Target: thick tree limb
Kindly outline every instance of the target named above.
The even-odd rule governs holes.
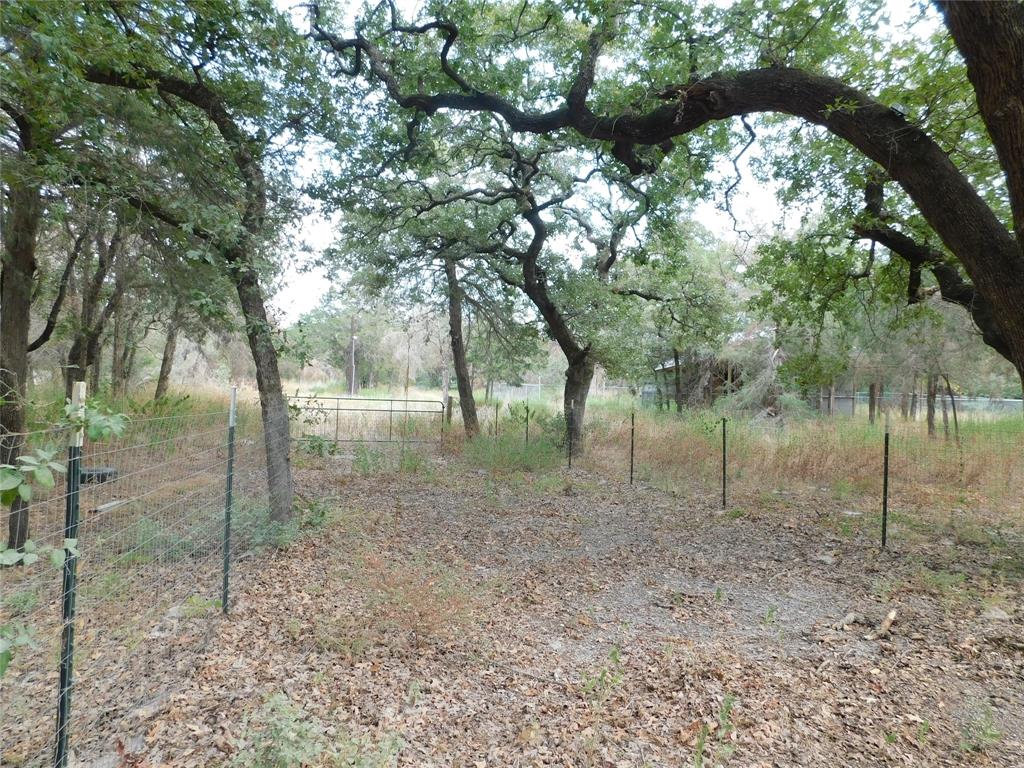
[[[640,114],[595,115],[585,102],[590,47],[585,55],[564,102],[548,111],[526,111],[496,93],[406,91],[388,59],[375,44],[360,35],[343,41],[315,24],[311,36],[340,54],[361,53],[372,77],[382,82],[395,104],[430,115],[442,109],[491,112],[503,118],[512,131],[546,134],[570,127],[586,139],[613,142],[613,152],[634,174],[652,170],[650,159],[641,159],[634,150],[637,145],[668,147],[665,143],[714,121],[760,112],[785,113],[825,128],[876,162],[904,189],[949,250],[962,263],[978,293],[986,298],[991,316],[1005,338],[1004,353],[1024,376],[1024,258],[1019,244],[934,139],[899,113],[836,79],[791,68],[775,67],[722,74],[663,89],[661,95],[671,102]],[[962,21],[973,33],[980,29],[969,16],[978,4],[951,3],[943,9]],[[1015,199],[1015,220],[1024,221],[1024,186],[1017,191],[1017,171],[1011,171],[1011,194]],[[1024,68],[1018,66],[1003,94],[1012,100],[1005,105],[1014,109],[1024,88],[1012,87]],[[1015,152],[1018,141],[1010,140],[1010,164],[1024,169],[1024,155]],[[953,19],[949,22],[970,66],[972,46],[961,41]],[[1024,32],[1004,32],[1003,37],[1016,47]],[[1016,26],[1020,8],[1006,12]]]
[[[28,352],[32,352],[37,350],[49,341],[56,326],[67,292],[76,261],[82,251],[88,235],[88,230],[85,229],[76,237],[61,277],[58,287],[58,291],[47,317],[44,327],[35,340],[28,345]]]

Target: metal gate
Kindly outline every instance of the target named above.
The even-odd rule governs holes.
[[[343,396],[288,396],[294,439],[306,442],[322,441],[332,443],[437,443],[442,439],[444,426],[444,404],[440,401],[412,399],[347,397]]]

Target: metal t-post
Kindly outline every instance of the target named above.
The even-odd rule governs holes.
[[[882,510],[881,548],[885,550],[887,543],[888,492],[889,480],[889,463],[890,441],[890,417],[888,409],[885,414],[885,427],[883,449],[883,487]]]
[[[634,480],[634,466],[635,444],[635,410],[631,414],[630,445],[630,457],[629,480],[629,484],[632,485]]]
[[[722,419],[722,508],[725,509],[727,505],[727,420],[724,416]]]
[[[229,607],[229,583],[231,552],[231,520],[233,504],[233,484],[235,449],[235,436],[237,417],[237,387],[232,387],[228,420],[227,451],[227,464],[225,496],[222,586],[222,612],[227,615]]]
[[[69,740],[70,715],[73,674],[77,569],[77,555],[66,549],[63,567],[62,596],[62,635],[57,728],[54,758],[54,768],[67,768],[69,756],[68,744]],[[65,545],[69,544],[68,539],[77,542],[79,522],[79,495],[81,475],[81,457],[85,431],[79,426],[69,440],[66,480],[66,508],[64,533]],[[74,416],[81,422],[85,415],[86,382],[75,382],[72,391],[71,405]]]

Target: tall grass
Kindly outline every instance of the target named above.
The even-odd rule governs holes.
[[[1024,505],[1024,419],[1009,417],[961,424],[958,437],[952,430],[947,440],[940,425],[938,435],[929,438],[924,423],[893,421],[890,436],[890,488],[894,499],[909,507],[935,511],[966,510],[994,521],[1018,517]],[[736,494],[823,491],[837,501],[877,503],[882,485],[884,426],[853,419],[794,419],[780,423],[733,416],[727,422],[728,482]],[[721,417],[712,411],[689,411],[682,414],[643,410],[637,411],[635,460],[638,476],[660,487],[710,489],[720,487],[722,454]],[[588,413],[586,461],[611,477],[628,471],[630,417],[622,408],[595,406]]]
[[[527,444],[523,433],[499,433],[498,437],[483,435],[464,443],[462,449],[463,459],[471,465],[496,473],[521,471],[530,472],[550,470],[562,465],[564,458],[562,450],[556,443],[544,436],[538,436]]]

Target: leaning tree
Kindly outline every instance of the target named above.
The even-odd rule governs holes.
[[[938,243],[922,243],[897,224],[875,215],[861,222],[861,232],[907,262],[912,278],[930,271],[945,299],[968,309],[985,342],[1007,358],[1024,378],[1024,256],[1019,233],[1024,230],[1024,9],[1020,3],[934,1],[959,56],[942,63],[942,77],[969,81],[987,140],[982,150],[997,161],[998,179],[973,174],[926,122],[904,112],[894,94],[869,95],[898,56],[897,45],[871,33],[877,21],[870,8],[764,2],[711,9],[688,2],[609,2],[542,4],[496,2],[446,7],[431,4],[415,20],[404,19],[394,2],[380,3],[345,34],[314,4],[310,34],[349,76],[363,77],[368,88],[382,90],[407,116],[410,137],[421,133],[431,117],[444,110],[490,112],[500,117],[513,132],[575,137],[581,145],[607,146],[632,174],[654,173],[670,156],[694,151],[695,141],[714,135],[719,151],[729,145],[719,128],[739,118],[743,146],[756,135],[747,115],[784,115],[823,129],[873,163],[886,180],[894,181]]]

